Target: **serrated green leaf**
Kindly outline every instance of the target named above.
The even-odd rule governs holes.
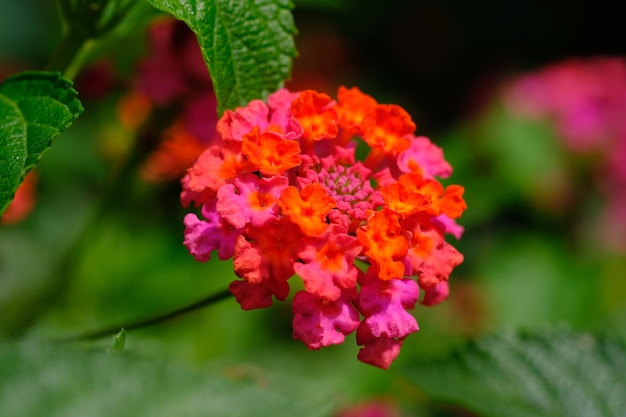
[[[6,97],[0,95],[0,215],[3,213],[8,203],[13,197],[16,188],[15,184],[20,184],[23,173],[23,169],[27,156],[26,132],[27,128],[23,117],[17,105],[13,101]]]
[[[407,372],[407,377],[433,399],[466,407],[482,416],[503,417],[622,417],[626,409],[626,344],[621,341],[561,329],[534,333],[506,332],[479,340],[446,358],[436,361],[417,363]]]
[[[64,79],[58,73],[46,72],[22,72],[6,79],[0,86],[0,163],[0,217],[6,208],[24,177],[37,163],[45,151],[51,146],[52,140],[66,129],[82,113],[83,109],[71,82]]]
[[[341,398],[330,387],[320,385],[318,380],[281,374],[246,364],[225,366],[221,365],[190,365],[174,361],[172,357],[157,359],[146,358],[132,352],[122,355],[108,355],[100,350],[87,352],[68,345],[44,346],[23,343],[19,345],[0,345],[0,416],[31,417],[35,416],[60,417],[88,416],[93,417],[135,417],[140,416],[163,417],[181,416],[190,417],[218,416],[223,417],[280,416],[319,417],[330,415]]]
[[[270,93],[281,87],[284,80],[289,77],[291,69],[291,60],[296,54],[293,36],[296,32],[291,11],[293,6],[290,0],[244,0],[235,2],[228,0],[147,0],[154,6],[186,22],[197,37],[210,73],[218,102],[218,110],[220,114],[226,109],[231,109],[241,106],[254,99],[264,98]]]

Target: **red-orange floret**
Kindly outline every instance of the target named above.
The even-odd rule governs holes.
[[[363,138],[371,148],[379,148],[388,154],[396,155],[409,148],[411,143],[409,136],[415,132],[416,126],[407,112],[402,107],[392,104],[378,104],[373,111],[371,117],[366,118],[363,122]]]
[[[376,266],[379,271],[379,278],[383,280],[398,279],[404,277],[405,271],[404,260],[408,252],[409,244],[407,239],[402,233],[402,228],[398,219],[398,215],[389,210],[384,209],[375,213],[368,221],[367,225],[356,230],[356,232],[359,243],[364,246],[365,250],[364,252]]]
[[[332,100],[328,95],[311,90],[305,90],[292,102],[291,107],[292,113],[301,125],[303,129],[303,133],[302,138],[306,140],[312,140],[316,141],[328,138],[335,138],[338,133],[337,118],[338,118],[336,110],[332,106]]]
[[[281,195],[278,204],[282,211],[282,214],[290,218],[291,221],[299,226],[303,234],[314,237],[322,235],[328,227],[327,216],[330,210],[336,207],[336,201],[328,195],[325,189],[318,183],[307,184],[299,193],[297,188],[293,186],[286,188]]]
[[[252,131],[243,137],[242,148],[242,152],[250,163],[256,167],[261,174],[270,176],[275,175],[280,175],[289,169],[300,165],[301,161],[300,154],[300,147],[297,141],[284,139],[278,135],[269,131],[261,133],[257,126]]]
[[[454,219],[459,218],[467,207],[466,203],[462,196],[464,192],[464,187],[457,185],[449,185],[445,190],[444,194],[439,201],[440,211],[445,214],[450,218]]]
[[[401,175],[398,182],[382,187],[380,191],[383,196],[385,203],[389,209],[399,214],[404,218],[419,212],[423,212],[435,216],[442,214],[446,214],[449,218],[458,218],[466,208],[466,204],[462,197],[465,188],[458,185],[450,185],[444,190],[443,186],[437,181],[433,179],[426,179],[418,173],[409,173]]]
[[[252,167],[241,157],[240,143],[231,141],[225,146],[216,145],[212,146],[204,151],[187,171],[185,186],[185,190],[197,194],[205,194],[214,195],[220,187],[233,178],[245,172],[250,172]],[[197,205],[202,202],[193,197]]]
[[[387,207],[391,210],[399,214],[403,219],[421,210],[427,209],[431,204],[431,200],[422,194],[413,191],[409,189],[402,183],[395,183],[381,187],[380,191]]]
[[[346,257],[345,254],[345,249],[332,241],[327,241],[319,250],[316,255],[317,262],[321,265],[323,269],[329,272],[334,273],[340,270],[344,266]]]
[[[340,127],[347,129],[350,133],[362,135],[361,125],[365,118],[375,109],[378,104],[376,100],[370,96],[361,92],[358,88],[353,87],[349,89],[343,86],[339,87],[337,96],[338,100],[338,104],[336,107],[338,115]]]

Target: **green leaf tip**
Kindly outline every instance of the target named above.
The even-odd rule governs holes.
[[[124,328],[122,328],[117,334],[113,336],[114,342],[112,346],[109,350],[110,353],[115,353],[123,351],[124,347],[125,347],[126,337],[126,332]]]
[[[71,81],[62,78],[61,74],[56,72],[29,71],[15,74],[5,79],[0,85],[0,217],[6,209],[25,176],[38,162],[45,151],[50,148],[53,139],[65,130],[84,111]]]
[[[485,337],[474,342],[445,358],[433,361],[416,361],[406,372],[408,378],[432,399],[462,406],[482,416],[490,417],[522,417],[526,416],[553,417],[621,417],[626,409],[626,378],[623,371],[626,367],[626,343],[617,339],[576,332],[569,329],[550,329],[533,332],[517,332],[509,331]]]
[[[297,54],[293,37],[296,32],[292,13],[293,3],[289,0],[243,0],[235,2],[228,0],[203,1],[199,0],[147,0],[155,7],[168,13],[185,22],[196,35],[213,82],[220,116],[226,109],[233,109],[246,104],[253,99],[264,99],[270,93],[282,87],[284,81],[290,77],[292,60]]]

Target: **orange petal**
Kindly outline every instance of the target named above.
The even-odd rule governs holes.
[[[328,95],[311,90],[305,90],[294,100],[291,106],[293,115],[300,123],[304,131],[302,138],[316,141],[327,138],[332,138],[336,137],[338,133],[337,120],[337,111],[331,106],[332,100]]]
[[[378,267],[380,280],[388,280],[403,277],[405,272],[404,260],[408,252],[409,244],[407,239],[402,233],[402,229],[399,223],[397,215],[389,210],[384,209],[375,213],[368,221],[367,225],[356,230],[358,240],[365,249],[365,255]]]
[[[242,144],[242,153],[247,157],[248,161],[252,164],[264,175],[281,175],[289,169],[300,165],[301,161],[300,154],[300,147],[297,141],[284,139],[272,132],[268,132],[260,133],[259,127],[255,127],[251,132],[244,136]]]
[[[327,216],[330,210],[336,207],[336,201],[328,195],[325,189],[318,183],[307,184],[299,193],[296,187],[291,186],[284,190],[280,198],[278,203],[284,215],[289,217],[291,221],[298,225],[303,233],[308,236],[319,236],[323,234],[328,227]]]
[[[401,107],[397,105],[392,105],[380,104],[375,107],[371,116],[363,121],[363,139],[372,147],[380,148],[386,152],[395,155],[409,148],[411,143],[408,136],[415,132],[416,127],[409,114]]]
[[[430,206],[431,201],[422,194],[418,193],[413,190],[408,189],[401,183],[395,183],[381,187],[380,191],[387,207],[396,213],[400,214],[403,219],[421,210],[423,210]]]
[[[361,129],[361,125],[363,121],[375,108],[378,104],[375,99],[368,95],[361,92],[358,88],[354,87],[349,89],[343,86],[339,87],[337,96],[338,100],[338,104],[336,107],[339,119],[339,123],[340,127],[347,129],[356,134],[362,134]]]

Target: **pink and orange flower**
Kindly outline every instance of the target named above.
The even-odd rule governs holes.
[[[415,125],[408,113],[398,105],[381,104],[356,88],[340,87],[337,102],[327,95],[311,90],[295,93],[282,89],[269,96],[267,103],[256,99],[243,108],[226,111],[217,124],[220,140],[205,151],[185,174],[181,197],[184,207],[194,206],[200,212],[186,214],[184,244],[198,261],[207,261],[215,250],[220,259],[233,258],[235,272],[239,278],[228,287],[244,310],[271,306],[274,298],[283,302],[289,296],[291,278],[300,276],[304,288],[293,296],[293,336],[312,350],[343,342],[346,335],[356,332],[356,342],[362,346],[357,359],[386,370],[398,354],[406,336],[418,330],[417,320],[410,313],[423,292],[422,304],[435,305],[448,296],[448,278],[453,269],[462,262],[463,256],[443,238],[446,233],[459,238],[463,230],[456,222],[466,208],[462,186],[452,185],[444,188],[435,177],[448,177],[452,170],[440,149],[423,136],[415,136]],[[355,149],[360,140],[370,147],[363,161],[355,160]]]

